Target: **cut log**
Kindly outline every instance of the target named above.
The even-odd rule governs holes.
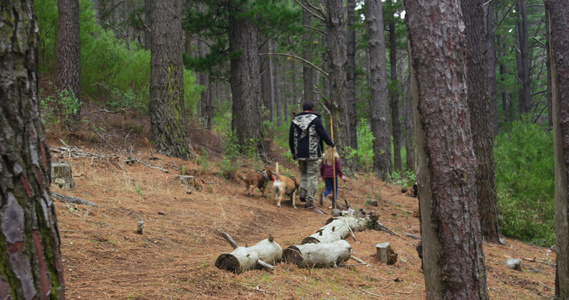
[[[74,182],[73,182],[71,166],[66,163],[54,163],[51,167],[53,182],[57,184],[60,188],[64,188],[69,189],[74,187]]]
[[[249,270],[258,269],[265,267],[272,269],[274,264],[282,259],[283,253],[282,247],[271,238],[260,241],[260,242],[255,245],[250,247],[236,247],[233,252],[222,254],[218,257],[215,263],[215,266],[221,269],[233,272],[239,274]]]
[[[321,228],[315,233],[303,239],[301,244],[316,243],[331,243],[345,238],[351,233],[350,229],[353,231],[361,231],[372,227],[372,220],[369,218],[358,218],[351,216],[340,216],[342,217],[333,218],[328,220],[328,224]]]
[[[290,246],[283,251],[284,260],[299,267],[336,267],[350,259],[352,256],[352,249],[348,242],[344,240],[340,240],[329,243],[307,244]]]
[[[386,243],[376,244],[377,254],[380,261],[388,265],[391,265],[396,263],[397,257],[398,256],[390,246],[390,242],[384,242]]]

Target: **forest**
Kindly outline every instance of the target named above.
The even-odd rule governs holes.
[[[561,0],[440,1],[436,5],[424,0],[322,0],[189,1],[185,0],[35,0],[13,2],[36,22],[38,111],[47,139],[84,140],[107,145],[121,154],[135,153],[133,137],[147,130],[155,153],[192,162],[203,169],[210,157],[218,157],[216,166],[227,180],[233,178],[246,160],[255,168],[274,164],[276,148],[283,163],[295,169],[295,162],[288,149],[290,119],[301,110],[303,102],[313,102],[334,140],[348,176],[355,179],[370,174],[379,180],[410,188],[417,184],[424,255],[435,253],[449,258],[442,263],[433,256],[422,258],[433,275],[425,277],[427,298],[461,297],[488,298],[482,243],[504,244],[504,238],[519,240],[529,245],[557,249],[556,297],[569,298],[569,250],[567,172],[569,138],[566,133],[567,73],[563,58],[569,13]],[[134,113],[150,120],[147,129],[141,123],[122,122],[122,142],[94,115],[124,116]],[[207,145],[204,131],[217,139],[219,146]],[[462,281],[456,278],[461,271],[479,275]]]

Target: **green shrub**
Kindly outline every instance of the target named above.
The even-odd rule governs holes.
[[[498,204],[502,233],[506,236],[546,246],[550,246],[555,243],[554,224],[554,204],[555,200],[554,179],[554,161],[553,138],[552,134],[545,131],[538,125],[527,122],[517,121],[512,124],[511,130],[498,135],[494,151],[495,157],[496,178],[498,197]]]
[[[97,24],[91,0],[79,0],[80,10],[81,77],[81,93],[96,99],[106,99],[100,104],[110,108],[126,108],[140,110],[144,113],[148,106],[149,96],[150,68],[150,51],[145,50],[138,43],[131,43],[128,50],[123,40],[117,39],[112,31],[107,31]],[[40,57],[38,69],[41,76],[46,73],[51,74],[55,73],[56,65],[57,32],[58,25],[57,0],[34,0],[40,34],[39,53]],[[191,112],[195,111],[195,105],[203,87],[195,84],[195,77],[189,70],[184,70],[184,94],[185,106]]]
[[[346,148],[347,157],[345,158],[348,160],[355,160],[361,168],[367,171],[371,171],[373,167],[373,159],[375,154],[373,150],[373,143],[374,139],[375,139],[371,130],[367,123],[367,119],[361,118],[358,123],[357,128],[357,132],[358,150],[354,149],[348,146]],[[381,155],[381,153],[377,155]]]

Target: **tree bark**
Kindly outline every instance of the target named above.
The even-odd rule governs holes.
[[[405,2],[407,30],[410,45],[413,76],[422,79],[413,81],[416,85],[415,103],[417,119],[416,129],[417,133],[418,157],[417,179],[421,214],[421,231],[423,239],[423,257],[427,299],[488,299],[484,258],[478,213],[476,185],[476,159],[473,149],[471,127],[467,103],[466,68],[466,44],[460,2],[456,0],[443,0],[435,2],[422,0],[409,0]]]
[[[273,56],[275,57],[271,57],[271,68],[273,72],[273,90],[274,108],[273,112],[276,116],[277,126],[282,126],[282,118],[281,103],[282,99],[281,95],[280,82],[280,65],[279,61],[278,56]],[[276,43],[271,39],[269,46],[271,48],[271,52],[276,53],[277,51]]]
[[[274,112],[273,105],[274,103],[273,82],[271,78],[272,76],[272,70],[271,55],[264,55],[260,57],[261,69],[260,68],[261,81],[261,93],[265,109],[269,112],[269,120],[272,122],[274,119]],[[265,39],[261,41],[260,51],[263,53],[270,53],[269,39]]]
[[[486,21],[485,25],[486,33],[487,60],[488,80],[488,87],[490,107],[490,115],[492,127],[492,131],[494,138],[498,133],[498,122],[497,99],[497,95],[496,60],[495,25],[495,16],[496,14],[494,8],[497,2],[491,2],[486,7]]]
[[[370,76],[370,83],[371,95],[370,99],[371,129],[374,137],[373,146],[374,153],[373,164],[374,173],[379,176],[382,180],[386,180],[392,171],[391,150],[391,129],[389,121],[389,95],[387,81],[387,74],[385,52],[385,41],[383,29],[383,20],[382,5],[379,0],[366,0],[367,6],[366,25],[369,38]]]
[[[495,177],[493,148],[494,140],[490,110],[490,102],[488,90],[487,63],[485,55],[486,51],[483,0],[461,0],[461,7],[464,17],[467,48],[467,74],[466,79],[468,101],[474,150],[478,164],[476,171],[476,184],[479,203],[479,217],[481,221],[482,236],[487,241],[495,243],[503,243],[501,236],[499,223],[497,203],[497,195]]]
[[[401,138],[402,134],[399,110],[399,91],[397,88],[398,79],[397,68],[397,49],[396,34],[394,16],[390,15],[388,21],[389,43],[390,80],[391,82],[391,87],[389,90],[390,105],[391,113],[391,119],[393,142],[393,170],[400,171],[402,167],[401,152]],[[390,6],[392,5],[392,0],[387,0],[386,4]]]
[[[144,0],[145,10],[145,26],[144,45],[146,50],[150,50],[151,48],[151,41],[152,35],[151,30],[152,26],[151,19],[152,4],[152,0]]]
[[[358,149],[357,134],[357,128],[356,95],[356,51],[356,31],[354,27],[355,23],[355,12],[356,0],[348,0],[347,3],[347,87],[346,94],[348,126],[348,136],[349,140],[346,146],[350,146],[353,149]],[[350,166],[353,168],[357,167],[357,163],[355,163]]]
[[[152,130],[154,138],[154,146],[158,152],[165,155],[189,159],[195,157],[187,134],[184,104],[183,69],[183,61],[182,57],[183,49],[181,9],[181,0],[166,0],[164,1],[154,1],[151,9],[152,17],[151,72],[149,110]]]
[[[519,51],[516,51],[518,78],[520,86],[518,91],[519,105],[519,114],[521,118],[523,114],[529,113],[531,108],[530,101],[531,101],[530,96],[531,91],[530,88],[530,65],[529,42],[528,22],[527,15],[527,4],[525,0],[519,0],[516,4],[516,9],[519,13],[519,18],[516,24],[516,30],[517,44]]]
[[[233,115],[232,126],[233,131],[236,135],[239,145],[246,147],[254,147],[260,159],[267,162],[266,145],[263,134],[262,117],[262,105],[260,95],[261,91],[259,70],[258,31],[257,25],[252,21],[250,17],[239,16],[239,14],[244,12],[242,6],[232,6],[233,13],[229,17],[229,46],[230,52],[234,54],[231,59],[231,69],[230,80],[233,104],[232,105],[232,111]],[[231,1],[230,5],[238,5],[237,1]]]
[[[549,46],[548,53],[550,64],[553,127],[555,155],[555,215],[557,246],[557,269],[555,299],[569,299],[569,45],[569,34],[567,26],[569,22],[569,8],[567,1],[557,0],[545,0],[549,31],[547,35]]]
[[[58,10],[58,29],[57,52],[57,69],[56,86],[59,91],[65,91],[72,92],[78,102],[72,105],[77,109],[75,112],[69,111],[70,115],[62,116],[66,121],[75,121],[67,124],[70,128],[77,128],[77,123],[81,117],[80,109],[81,105],[80,97],[81,87],[81,70],[80,47],[79,10],[79,0],[57,0]],[[58,99],[60,108],[63,106],[62,99]]]
[[[303,62],[303,71],[304,101],[314,103],[314,92],[315,86],[314,81],[315,79],[313,67],[308,64]],[[312,61],[313,57],[312,49],[313,49],[312,37],[311,29],[307,29],[303,36],[303,42],[304,46],[302,55],[304,59],[308,61]],[[312,26],[311,13],[303,8],[303,16],[302,23],[305,28],[309,28]]]
[[[2,298],[15,299],[64,299],[65,285],[60,249],[60,240],[55,208],[49,189],[51,179],[49,150],[41,120],[38,92],[37,59],[38,35],[33,0],[4,2],[0,9],[0,23],[3,29],[1,35],[3,43],[0,47],[2,78],[0,85],[0,154],[0,229],[1,233],[0,246],[3,250],[0,256],[0,294]]]
[[[327,32],[327,52],[329,61],[329,85],[330,91],[328,104],[326,104],[333,117],[333,129],[337,150],[341,156],[345,156],[345,151],[349,141],[348,136],[347,104],[346,102],[347,76],[346,72],[347,56],[345,38],[345,25],[344,16],[345,12],[342,0],[326,0],[327,8],[326,22]]]

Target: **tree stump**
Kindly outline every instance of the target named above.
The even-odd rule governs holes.
[[[367,228],[371,228],[373,221],[369,218],[359,218],[351,216],[340,216],[342,217],[333,218],[328,220],[328,224],[321,228],[315,233],[303,239],[301,244],[316,243],[331,243],[346,238],[350,233],[350,229],[353,231],[361,231]]]
[[[60,188],[64,188],[69,189],[74,187],[74,184],[72,175],[72,171],[70,165],[66,163],[54,163],[51,167],[53,182],[57,184]]]
[[[286,262],[292,263],[299,267],[335,267],[350,259],[352,254],[352,249],[348,242],[344,240],[339,240],[331,243],[322,243],[314,244],[314,243],[292,246],[290,246],[283,251],[283,255]]]
[[[181,183],[188,188],[188,192],[190,192],[191,194],[193,187],[194,189],[196,185],[195,184],[194,176],[186,175],[178,175],[179,178]]]
[[[376,245],[377,253],[379,260],[384,263],[388,265],[394,265],[396,261],[398,256],[390,246],[390,245],[389,241],[384,243],[378,244]]]
[[[249,270],[260,269],[263,267],[271,269],[275,267],[269,265],[281,260],[282,260],[283,252],[282,248],[278,243],[274,242],[272,237],[261,241],[252,247],[239,247],[228,235],[224,233],[224,236],[229,243],[234,247],[234,251],[230,253],[221,254],[217,259],[215,263],[216,267],[239,274]]]

